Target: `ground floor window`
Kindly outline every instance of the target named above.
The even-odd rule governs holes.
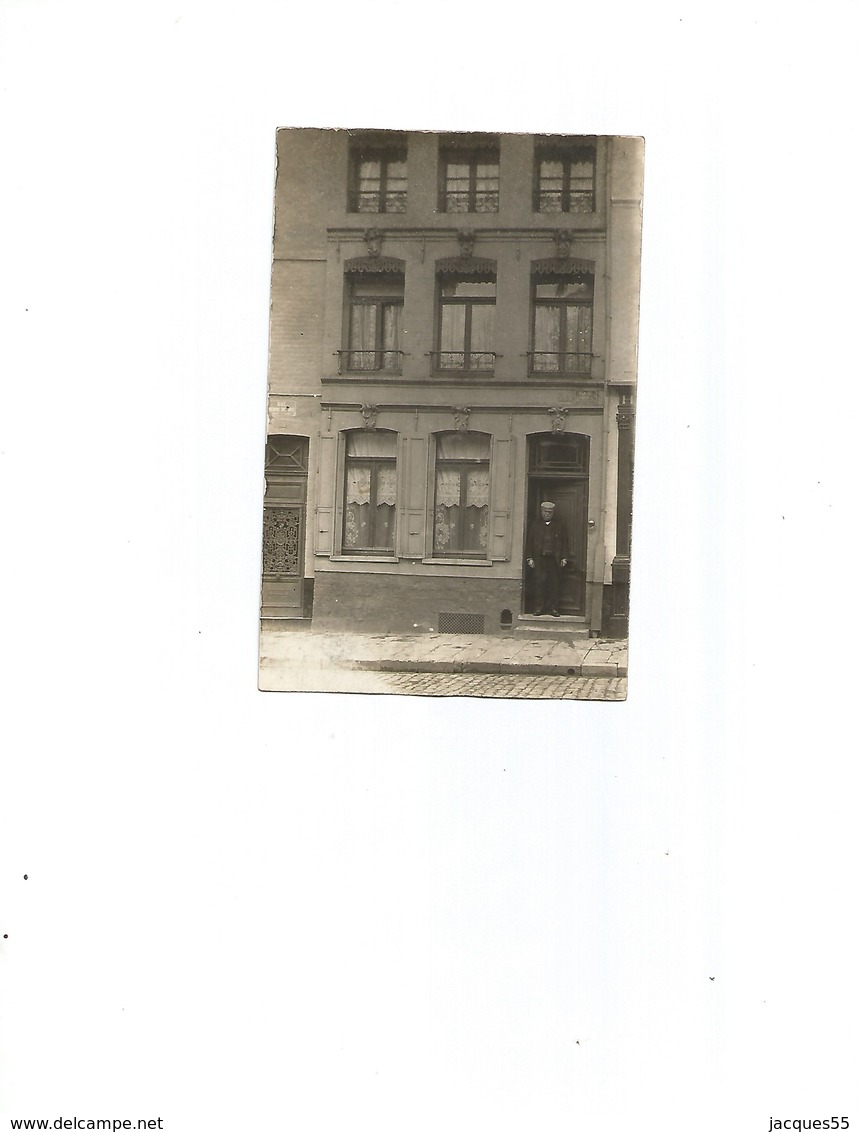
[[[354,431],[346,435],[343,552],[349,554],[392,554],[394,549],[396,503],[397,499],[396,456],[396,434],[388,431]]]
[[[434,556],[486,557],[488,551],[489,483],[490,438],[487,434],[466,432],[449,432],[436,435],[433,549]]]

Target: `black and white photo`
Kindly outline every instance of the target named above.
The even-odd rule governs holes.
[[[336,129],[285,129],[278,131],[262,560],[261,687],[269,690],[306,688],[623,699],[627,670],[639,280],[644,144],[638,137]],[[552,513],[553,547],[534,546],[536,517]]]

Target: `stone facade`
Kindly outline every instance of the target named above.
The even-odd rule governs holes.
[[[522,135],[354,134],[346,131],[286,130],[279,132],[271,318],[266,509],[294,508],[269,523],[274,531],[302,527],[302,553],[280,563],[268,554],[262,616],[312,619],[314,626],[384,632],[440,631],[440,613],[480,617],[484,632],[510,632],[530,609],[524,533],[542,495],[557,499],[573,544],[562,613],[591,632],[626,634],[641,215],[642,142],[634,138],[545,139]],[[289,464],[290,437],[304,443],[303,467]]]

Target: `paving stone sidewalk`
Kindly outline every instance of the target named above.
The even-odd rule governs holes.
[[[627,675],[627,641],[585,639],[563,640],[448,634],[403,635],[399,636],[284,630],[264,628],[261,634],[261,673],[285,669],[433,673],[461,673],[559,675],[591,677],[623,677]]]

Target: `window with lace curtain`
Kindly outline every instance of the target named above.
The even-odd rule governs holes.
[[[595,186],[596,150],[593,144],[577,143],[569,139],[547,139],[536,139],[535,152],[534,211],[545,213],[590,213],[595,211]]]
[[[455,135],[443,141],[440,147],[440,168],[439,211],[446,213],[494,213],[499,211],[499,140],[491,135],[474,137],[469,135],[459,136]]]
[[[355,213],[405,213],[407,206],[407,150],[405,136],[389,135],[374,135],[351,140],[348,203],[348,211]]]
[[[394,546],[397,493],[396,464],[396,433],[384,430],[363,431],[359,430],[346,433],[344,467],[345,473],[342,550],[344,554],[393,554]]]
[[[468,432],[444,432],[436,435],[433,552],[435,557],[465,557],[486,558],[488,554],[490,436],[482,433]]]

